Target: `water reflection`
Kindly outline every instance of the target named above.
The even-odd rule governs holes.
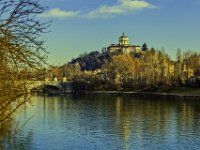
[[[78,96],[69,95],[61,97],[51,96],[36,96],[32,98],[32,106],[26,106],[22,111],[21,118],[21,122],[25,122],[31,115],[35,116],[17,136],[8,136],[4,138],[4,146],[10,145],[16,149],[77,149],[159,149],[197,149],[200,145],[200,102],[197,100],[177,100],[145,98],[126,96]],[[13,121],[13,126],[16,124]]]
[[[7,135],[7,137],[4,141],[4,144],[3,144],[1,149],[10,150],[25,150],[32,149],[31,145],[32,147],[33,133],[31,132],[21,134],[19,131],[19,133],[11,134]]]

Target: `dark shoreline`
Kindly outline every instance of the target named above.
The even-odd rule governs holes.
[[[33,92],[39,94],[56,95],[63,95],[67,94],[80,95],[118,95],[122,96],[125,95],[140,96],[145,97],[147,96],[156,97],[175,98],[191,98],[200,99],[200,93],[189,93],[171,92],[152,92],[130,91],[98,91],[75,91],[77,92],[71,91],[53,91],[49,92]]]
[[[116,95],[114,94],[119,95],[128,95],[141,96],[145,96],[143,97],[148,96],[163,97],[170,98],[200,98],[200,92],[199,94],[189,93],[178,93],[162,92],[136,92],[132,91],[126,92],[110,91],[93,91],[92,94],[105,94]]]

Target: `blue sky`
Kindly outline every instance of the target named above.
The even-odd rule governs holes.
[[[82,53],[96,50],[100,50],[112,43],[118,43],[118,37],[124,32],[129,38],[130,44],[142,45],[145,41],[149,47],[153,47],[157,49],[164,47],[167,53],[175,59],[176,50],[180,48],[183,50],[194,50],[200,53],[200,0],[42,0],[41,3],[50,8],[47,12],[41,15],[40,19],[44,21],[48,20],[52,20],[53,22],[50,28],[51,32],[45,35],[44,37],[46,41],[47,49],[50,52],[48,61],[50,64],[61,65],[80,55]]]

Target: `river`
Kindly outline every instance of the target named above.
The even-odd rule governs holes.
[[[168,99],[142,97],[103,95],[93,96],[87,95],[82,96],[66,95],[64,96],[33,96],[30,104],[23,106],[17,114],[11,124],[13,132],[3,137],[0,149],[29,150],[113,150],[176,150],[193,150],[200,149],[200,100]],[[14,128],[18,128],[17,132],[14,132]]]

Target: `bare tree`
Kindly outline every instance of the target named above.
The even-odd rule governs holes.
[[[35,70],[40,68],[44,64],[47,57],[47,53],[44,46],[44,41],[39,37],[46,32],[49,25],[49,23],[42,23],[37,16],[42,13],[47,9],[41,6],[37,0],[0,0],[0,133],[5,130],[6,122],[12,118],[12,114],[22,105],[26,102],[29,97],[29,81],[31,72]]]

